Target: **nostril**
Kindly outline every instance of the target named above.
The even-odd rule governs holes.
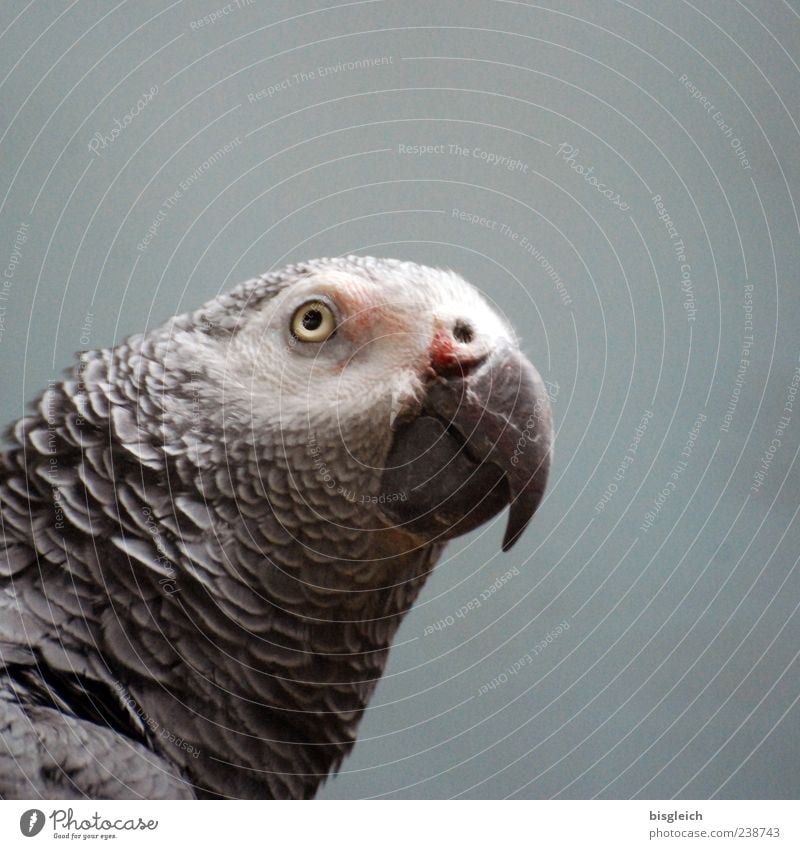
[[[459,342],[463,344],[470,344],[474,339],[474,331],[471,325],[465,321],[461,320],[457,320],[453,327],[453,337]]]
[[[435,334],[430,347],[430,364],[436,374],[445,377],[465,377],[486,358],[486,351],[482,349],[476,350],[475,346],[469,347],[460,347],[474,341],[476,335],[471,325],[459,319],[449,331],[440,328]]]

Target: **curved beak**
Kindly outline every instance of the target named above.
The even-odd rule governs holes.
[[[510,504],[509,516],[502,547],[507,552],[523,532],[543,497],[551,459],[552,439],[552,413],[544,383],[534,366],[510,343],[503,342],[465,373],[437,375],[429,386],[420,415],[399,427],[383,473],[382,490],[397,496],[383,508],[389,518],[405,525],[411,531],[444,540],[457,536],[479,526]]]

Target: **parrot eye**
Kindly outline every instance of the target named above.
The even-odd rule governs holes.
[[[291,323],[291,330],[294,337],[301,341],[321,343],[332,336],[336,329],[336,321],[332,310],[324,303],[320,301],[310,301],[298,308],[293,315]]]

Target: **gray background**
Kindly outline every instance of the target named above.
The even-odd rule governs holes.
[[[551,489],[528,533],[509,555],[498,553],[504,518],[452,544],[401,631],[353,754],[322,792],[323,797],[797,797],[800,786],[798,491],[800,401],[784,410],[798,370],[798,124],[800,21],[797,4],[780,2],[407,2],[109,2],[4,3],[0,15],[0,340],[3,421],[11,421],[80,348],[108,346],[255,274],[299,259],[352,252],[394,256],[458,269],[509,315],[553,392],[558,433]],[[675,243],[651,198],[659,193],[684,245],[689,278],[684,292]],[[158,91],[113,140],[92,153],[91,139],[110,132],[154,85]],[[617,206],[564,160],[563,143],[578,149],[572,160],[620,196]],[[465,617],[456,612],[515,566],[518,573]],[[752,286],[752,348],[740,367],[746,336],[746,286]],[[674,485],[649,528],[644,518],[677,469]],[[520,161],[516,171],[482,160],[477,149]],[[444,144],[444,152],[417,156],[400,146]],[[487,227],[454,217],[454,208],[496,223]],[[641,419],[651,414],[635,453],[628,451]],[[688,456],[681,456],[699,415],[705,415]],[[141,243],[155,218],[163,218],[149,244]],[[684,83],[691,82],[708,100],[708,111]],[[597,506],[611,483],[618,487],[602,510]]]

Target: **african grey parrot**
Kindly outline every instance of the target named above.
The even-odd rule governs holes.
[[[297,264],[242,284],[199,308],[114,348],[84,352],[66,381],[49,385],[32,414],[17,421],[0,464],[0,798],[310,798],[353,746],[359,721],[382,672],[393,636],[448,540],[474,528],[511,504],[504,548],[520,535],[543,496],[551,453],[551,412],[541,377],[520,352],[511,330],[474,288],[454,273],[400,261],[351,256]]]

